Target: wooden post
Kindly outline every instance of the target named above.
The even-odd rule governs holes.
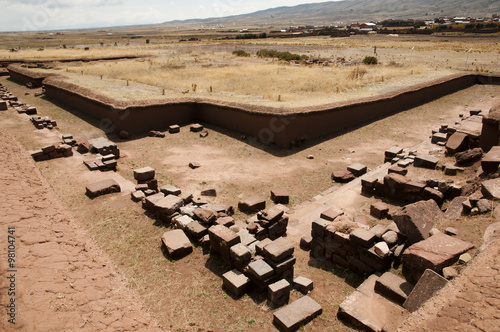
[[[129,86],[129,80],[127,78],[127,86]]]
[[[281,101],[281,95],[278,95],[278,101]]]
[[[83,71],[81,71],[81,75],[83,76]]]
[[[210,93],[212,93],[213,89],[212,90],[212,86],[210,86]]]
[[[163,88],[162,94],[165,95],[165,89]]]
[[[103,79],[103,75],[101,75],[101,81]]]

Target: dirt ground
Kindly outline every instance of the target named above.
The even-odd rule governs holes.
[[[453,123],[471,109],[487,109],[500,102],[500,88],[496,86],[475,86],[424,105],[372,123],[352,131],[329,136],[309,143],[305,147],[288,150],[263,145],[251,137],[244,140],[238,134],[208,125],[209,136],[203,140],[183,126],[179,135],[169,135],[164,139],[146,137],[123,141],[111,136],[122,152],[117,175],[132,182],[132,170],[144,166],[155,167],[160,185],[171,183],[185,191],[197,194],[203,189],[215,188],[218,194],[213,202],[236,206],[239,199],[252,195],[268,196],[272,188],[281,187],[292,191],[291,208],[332,187],[330,173],[359,161],[373,169],[382,163],[384,150],[394,145],[410,148],[429,138],[432,129],[437,129],[441,123]],[[37,163],[36,167],[52,189],[47,189],[47,202],[52,194],[72,216],[71,223],[82,227],[105,253],[95,253],[97,267],[108,254],[111,262],[102,268],[114,268],[107,273],[125,277],[133,291],[120,291],[119,296],[134,296],[135,291],[139,299],[127,303],[137,303],[135,310],[141,310],[141,301],[163,329],[169,331],[272,331],[272,308],[267,307],[263,294],[251,292],[240,299],[231,298],[221,287],[221,275],[229,268],[199,248],[191,255],[181,261],[167,261],[160,251],[160,236],[167,229],[145,214],[140,205],[132,203],[127,192],[90,200],[83,195],[85,185],[110,174],[89,172],[82,163],[83,156],[76,155],[70,158]],[[2,77],[0,81],[25,102],[37,106],[40,114],[57,120],[59,128],[55,130],[36,130],[25,115],[18,115],[13,109],[0,113],[0,129],[9,135],[27,150],[58,142],[61,134],[71,133],[76,137],[92,138],[104,135],[95,121],[71,109],[34,96],[32,91]],[[315,289],[311,296],[323,306],[323,314],[305,327],[304,331],[348,331],[353,330],[336,319],[339,304],[362,282],[361,278],[346,270],[333,266],[324,266],[308,258],[308,254],[298,249],[297,238],[292,238],[296,247],[297,263],[295,273],[315,280]],[[490,216],[466,221],[451,221],[442,227],[454,226],[460,229],[460,237],[479,246],[482,241],[482,232],[494,219]],[[20,176],[30,179],[36,172],[33,163],[25,158],[18,166],[10,166],[14,179]],[[18,225],[16,231],[21,240],[18,250],[32,250],[31,245],[40,245],[37,238],[32,244],[22,242],[22,232],[33,238],[33,232]],[[77,314],[84,318],[72,321],[89,326],[88,317],[96,324],[102,320],[97,316],[84,316],[89,313],[84,305]],[[72,301],[62,302],[56,289],[52,305],[64,312]],[[140,327],[155,327],[155,323],[142,308]],[[47,219],[47,228],[61,225],[52,216],[58,213],[51,212],[36,218]],[[66,283],[62,276],[58,278],[47,278],[55,288]],[[368,216],[370,201],[361,204],[357,213]],[[203,165],[195,171],[187,166],[193,160]],[[50,233],[46,237],[45,247],[53,246]],[[32,210],[30,199],[28,208],[20,207],[14,211]],[[19,280],[20,288],[31,284],[26,281]],[[248,216],[237,212],[236,217],[245,220]],[[15,154],[27,156],[19,147]],[[66,259],[78,254],[71,250]],[[292,300],[300,296],[292,292]],[[53,208],[57,203],[45,204]],[[7,178],[7,183],[17,183]]]

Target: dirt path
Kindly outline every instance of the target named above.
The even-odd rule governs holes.
[[[145,309],[139,298],[129,287],[128,283],[117,269],[106,257],[54,197],[53,192],[19,143],[4,129],[0,127],[0,235],[0,262],[2,274],[0,281],[0,331],[155,331],[160,330],[157,323]],[[8,262],[9,249],[15,252],[15,261]],[[9,303],[14,303],[15,308],[7,308]],[[12,316],[5,315],[12,311]],[[13,319],[14,325],[8,320]]]
[[[500,331],[500,238],[497,238],[487,249],[477,256],[467,268],[463,271],[459,277],[451,282],[439,292],[437,296],[428,301],[421,309],[411,316],[405,322],[398,332],[429,331],[489,332]]]

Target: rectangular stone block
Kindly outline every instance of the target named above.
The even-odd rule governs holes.
[[[249,278],[239,271],[235,269],[226,273],[222,274],[223,283],[224,287],[233,295],[237,297],[242,296],[245,292],[250,282]]]
[[[306,324],[322,313],[322,309],[319,304],[308,296],[304,296],[283,308],[277,311],[273,315],[273,322],[281,332],[287,332],[296,331],[301,326]]]
[[[166,232],[162,235],[162,241],[163,247],[166,251],[169,257],[173,259],[179,259],[189,254],[193,251],[192,245],[189,239],[185,234],[183,230],[178,229]]]
[[[284,305],[288,303],[290,298],[290,290],[291,286],[289,282],[284,279],[282,279],[268,286],[268,299],[271,304],[278,307]]]
[[[435,272],[431,270],[427,269],[419,280],[406,300],[403,305],[404,308],[411,312],[415,312],[419,308],[438,291],[444,287],[448,282],[447,280]]]
[[[379,278],[377,280],[375,284],[375,291],[387,298],[402,306],[407,299],[414,287],[414,285],[408,282],[404,279],[390,272],[386,272]]]
[[[151,167],[148,166],[143,168],[137,169],[133,171],[134,177],[135,180],[140,181],[145,181],[153,179],[155,176],[155,170]]]
[[[284,238],[280,238],[275,240],[264,247],[263,253],[264,257],[268,258],[274,262],[279,262],[290,256],[294,254],[294,247],[289,241]]]
[[[91,198],[95,198],[99,196],[117,192],[120,192],[121,190],[120,186],[115,180],[111,179],[105,179],[107,180],[102,180],[91,184],[86,187],[86,195]]]

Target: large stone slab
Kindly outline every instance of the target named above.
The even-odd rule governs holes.
[[[319,304],[308,296],[304,296],[283,308],[277,311],[273,315],[273,322],[280,331],[285,332],[295,331],[302,326],[306,324],[322,313],[322,309]]]
[[[483,195],[487,198],[496,200],[500,200],[500,178],[496,178],[496,179],[487,180],[482,183],[482,187],[481,191]]]
[[[402,263],[403,261],[403,266],[409,270],[414,280],[418,280],[426,269],[430,269],[440,274],[443,268],[451,265],[457,261],[460,255],[475,247],[473,245],[459,239],[447,235],[443,233],[439,233],[423,241],[417,243],[409,247],[403,254]]]
[[[210,245],[212,252],[218,255],[225,261],[229,264],[231,264],[230,248],[235,245],[241,242],[240,240],[240,236],[232,231],[228,228],[224,226],[220,225],[216,225],[209,228],[208,232],[210,240]]]
[[[458,196],[460,197],[455,197],[451,202],[443,216],[446,219],[451,219],[451,220],[460,218],[464,212],[464,208],[463,203],[467,201],[468,199],[467,197],[463,196]]]
[[[343,320],[360,329],[366,331],[378,332],[387,331],[396,331],[408,314],[408,312],[395,303],[383,297],[375,292],[374,288],[379,276],[374,274],[368,278],[341,304],[337,315],[339,319]]]
[[[189,254],[193,251],[192,245],[189,239],[185,234],[183,230],[179,229],[166,232],[161,236],[163,246],[166,250],[168,252],[168,256],[174,259],[179,259]]]
[[[260,281],[263,281],[269,278],[274,275],[274,271],[272,267],[263,260],[265,259],[259,259],[248,264],[248,273],[255,278]]]
[[[120,185],[115,180],[111,179],[106,179],[88,185],[86,188],[86,195],[91,198],[95,198],[104,195],[121,191]]]
[[[403,305],[408,311],[413,312],[415,311],[438,291],[444,287],[448,282],[447,280],[435,272],[431,270],[426,270],[425,272],[419,280]]]
[[[279,262],[283,260],[289,256],[293,255],[294,251],[294,246],[286,239],[281,237],[275,240],[263,248],[263,256],[270,259],[274,262]]]
[[[400,210],[392,214],[392,218],[403,235],[407,236],[409,243],[415,243],[423,240],[429,238],[429,231],[433,228],[436,221],[443,216],[438,204],[433,200],[426,201],[422,201],[407,205]]]
[[[367,170],[367,166],[364,165],[360,163],[356,163],[347,167],[347,170],[353,174],[354,176],[358,177],[363,175],[366,174]]]
[[[163,198],[162,198],[154,203],[155,207],[155,211],[163,215],[171,215],[177,211],[178,211],[181,206],[182,206],[184,202],[183,199],[177,196],[173,195],[169,195]]]
[[[375,286],[375,291],[387,298],[395,302],[400,305],[404,303],[413,289],[414,285],[402,278],[390,272],[386,272],[376,281]]]
[[[455,154],[456,163],[459,165],[465,165],[474,162],[482,157],[484,151],[480,148],[476,148],[468,150]]]
[[[500,164],[500,146],[495,146],[491,148],[489,152],[485,154],[481,161],[481,165],[484,172],[488,173],[492,173],[498,171],[498,168]]]

